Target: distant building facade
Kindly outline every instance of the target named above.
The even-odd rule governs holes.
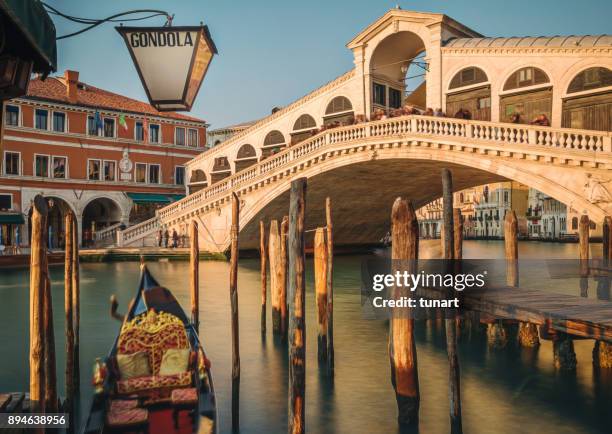
[[[184,196],[187,182],[184,164],[205,149],[206,123],[200,119],[172,112],[159,112],[148,104],[97,88],[80,81],[78,71],[66,71],[63,76],[31,80],[27,95],[7,102],[3,105],[2,170],[0,176],[0,246],[29,245],[29,219],[32,199],[39,193],[49,199],[49,245],[54,248],[63,246],[64,216],[69,210],[75,214],[83,244],[91,246],[103,230],[112,236],[112,228],[131,225],[151,217],[156,209]]]
[[[474,236],[481,238],[503,238],[504,234],[504,220],[507,212],[511,211],[515,211],[518,220],[519,236],[526,236],[527,232],[527,222],[525,217],[528,205],[528,188],[520,183],[514,182],[502,182],[485,185],[474,207]]]
[[[240,132],[245,130],[255,123],[255,121],[252,121],[215,129],[211,129],[207,131],[207,147],[211,148],[218,145],[223,142],[229,139]]]

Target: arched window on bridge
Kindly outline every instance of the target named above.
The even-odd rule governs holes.
[[[426,86],[425,81],[428,69],[424,41],[415,33],[408,31],[397,31],[382,39],[374,48],[370,62],[371,115],[378,119],[381,114],[380,110],[388,112],[398,108],[405,104],[409,104],[424,109],[426,104]]]
[[[461,109],[467,109],[472,115],[472,119],[488,121],[491,119],[491,88],[486,73],[481,69],[477,67],[469,67],[463,69],[456,74],[450,82],[446,100],[446,112],[448,116],[452,116]]]
[[[529,123],[535,119],[539,115],[544,114],[550,121],[552,110],[552,86],[546,73],[540,69],[535,67],[524,67],[514,72],[505,82],[500,100],[500,120],[503,122],[512,122],[514,114],[519,116],[515,119],[524,124]]]
[[[235,167],[236,172],[240,171],[256,163],[257,161],[257,157],[255,148],[249,144],[244,144],[239,148],[235,162],[236,169]]]
[[[343,96],[338,96],[331,100],[326,109],[324,118],[323,119],[324,126],[334,126],[349,125],[353,123],[354,119],[354,113],[352,105],[349,99]]]
[[[191,175],[189,181],[189,194],[194,193],[208,186],[206,175],[204,171],[199,169],[195,169],[197,170],[192,170]]]
[[[281,151],[286,145],[286,140],[284,136],[281,132],[277,130],[273,130],[268,133],[265,137],[262,149],[262,159],[266,158]]]
[[[582,71],[573,78],[567,89],[567,96],[563,101],[563,110],[562,125],[569,128],[586,129],[605,131],[612,131],[612,70],[604,67],[593,67]]]
[[[228,158],[224,156],[220,157],[215,157],[214,162],[213,168],[211,172],[211,185],[231,175],[231,167]]]
[[[317,127],[315,119],[311,116],[307,114],[303,114],[296,120],[293,126],[293,130],[291,134],[291,145],[294,145],[314,135],[317,131]]]

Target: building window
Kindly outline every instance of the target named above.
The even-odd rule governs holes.
[[[135,122],[135,140],[138,141],[144,141],[144,132],[143,123],[139,121]]]
[[[491,98],[490,96],[488,97],[484,97],[478,98],[477,102],[479,110],[480,109],[491,108]]]
[[[0,194],[0,210],[5,211],[7,211],[12,209],[12,195],[10,194]]]
[[[116,180],[116,165],[115,161],[104,161],[103,164],[103,172],[104,180],[107,181],[111,181],[111,182]]]
[[[65,132],[65,129],[66,117],[65,113],[59,112],[54,112],[53,115],[53,131],[58,132]]]
[[[20,175],[20,153],[16,152],[10,152],[6,151],[4,155],[5,155],[4,173],[7,175]]]
[[[188,129],[188,140],[187,142],[188,146],[193,147],[198,147],[198,130],[196,129]]]
[[[66,179],[66,174],[67,158],[65,157],[56,157],[54,156],[52,160],[53,160],[53,178],[60,179]]]
[[[147,179],[147,165],[144,163],[136,163],[135,170],[135,181],[139,183],[146,183]]]
[[[19,124],[19,106],[9,105],[7,105],[5,111],[5,117],[6,115],[5,124],[8,126],[18,126]]]
[[[104,137],[111,138],[115,137],[115,119],[107,118],[105,118],[103,123],[104,129]]]
[[[160,143],[160,125],[155,124],[151,124],[149,127],[149,142],[152,143]]]
[[[185,183],[185,170],[184,166],[176,166],[175,169],[175,174],[174,178],[175,182],[173,182],[177,185],[184,185]]]
[[[35,127],[36,129],[47,130],[48,128],[48,111],[46,110],[40,109],[36,109],[35,112]]]
[[[151,184],[159,184],[160,182],[160,165],[158,164],[150,164],[148,167],[148,182]]]
[[[374,104],[376,104],[384,106],[386,105],[386,86],[382,84],[377,83],[373,83],[373,100]]]
[[[401,106],[401,91],[393,88],[389,88],[389,107],[392,108],[400,108]]]
[[[185,146],[186,139],[185,134],[185,128],[182,128],[178,127],[176,128],[175,129],[175,145],[184,146]]]
[[[101,172],[100,171],[101,161],[97,159],[92,159],[88,160],[88,179],[91,180],[100,180],[100,176]]]
[[[35,176],[40,177],[49,177],[49,155],[35,155]]]
[[[94,116],[88,116],[87,119],[87,134],[93,136],[98,135],[96,122]]]

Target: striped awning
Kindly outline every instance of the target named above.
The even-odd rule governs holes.
[[[172,194],[150,193],[144,193],[128,192],[127,196],[131,198],[135,203],[140,204],[156,203],[161,204],[168,204],[176,201],[182,199],[185,195],[177,194]]]

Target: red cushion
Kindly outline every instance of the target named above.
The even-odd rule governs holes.
[[[148,419],[148,410],[141,408],[133,408],[129,409],[116,409],[112,410],[107,413],[107,424],[112,427],[117,427],[135,425],[146,423]]]
[[[198,393],[196,388],[182,388],[180,389],[176,389],[172,391],[171,398],[173,404],[194,404],[198,402]]]

